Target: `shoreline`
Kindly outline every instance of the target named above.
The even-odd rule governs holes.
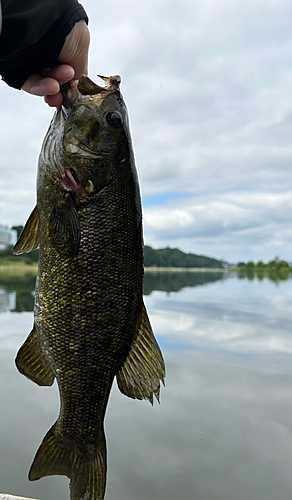
[[[229,272],[229,269],[215,268],[198,268],[178,267],[158,267],[152,266],[150,267],[144,267],[144,271],[147,272],[224,272]]]
[[[21,275],[30,274],[34,274],[36,275],[38,271],[38,264],[34,264],[30,265],[21,263],[17,264],[11,263],[13,264],[8,263],[10,264],[1,264],[0,267],[0,276],[6,273],[7,274],[17,274]]]
[[[145,273],[150,273],[181,272],[185,272],[196,273],[203,272],[201,273],[210,272],[219,272],[224,273],[229,272],[229,269],[215,268],[195,268],[173,267],[158,267],[153,266],[149,267],[144,267]],[[29,265],[21,263],[9,263],[0,265],[0,276],[7,273],[12,274],[37,274],[38,270],[38,265],[36,264]]]
[[[159,271],[168,272],[166,271],[177,272],[187,271],[192,272],[214,272],[212,271],[221,272],[226,272],[230,269],[217,268],[197,267],[189,268],[191,267],[167,267],[151,266],[149,267],[144,267],[144,271],[149,272],[155,272]],[[9,270],[18,271],[16,270],[23,271],[30,271],[35,272],[38,268],[38,263],[29,264],[8,262],[0,265],[0,272]]]

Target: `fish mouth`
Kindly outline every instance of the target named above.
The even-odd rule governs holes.
[[[79,80],[78,84],[78,88],[79,92],[83,95],[92,95],[90,96],[101,94],[107,95],[114,92],[118,90],[121,82],[121,75],[116,75],[108,77],[100,75],[96,75],[100,78],[107,84],[103,87],[96,84],[85,75],[82,75]]]
[[[67,109],[71,108],[72,105],[79,97],[80,96],[78,88],[78,83],[76,80],[72,80],[61,87],[61,92],[63,96],[63,101],[62,106]]]
[[[105,86],[103,88],[94,82],[85,75],[82,75],[79,80],[73,80],[65,84],[61,87],[61,91],[63,96],[63,101],[62,105],[67,109],[71,108],[74,102],[79,99],[83,96],[97,96],[99,100],[103,100],[103,98],[112,93],[119,91],[119,87],[121,83],[121,76],[117,75],[106,77],[101,75],[97,75],[105,82]]]

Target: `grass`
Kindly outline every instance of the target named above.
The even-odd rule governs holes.
[[[22,276],[26,274],[32,274],[36,275],[38,270],[38,264],[36,263],[25,263],[22,261],[17,262],[15,259],[11,260],[10,260],[6,258],[1,259],[0,257],[0,276],[7,275],[11,276],[14,275]]]

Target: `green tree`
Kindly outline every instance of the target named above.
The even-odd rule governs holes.
[[[266,267],[266,264],[261,260],[259,260],[256,265],[256,267],[261,269]]]
[[[149,246],[145,245],[144,250],[144,265],[147,267],[155,266],[162,267],[183,267],[187,268],[194,267],[203,268],[201,267],[212,268],[223,268],[222,264],[219,260],[200,255],[190,253],[186,253],[176,248],[165,248],[156,250]]]
[[[277,270],[284,269],[289,269],[290,266],[289,266],[288,262],[284,260],[281,260],[276,264]]]

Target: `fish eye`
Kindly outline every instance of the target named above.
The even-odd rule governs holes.
[[[106,116],[106,120],[109,125],[113,128],[118,128],[123,125],[123,120],[121,114],[117,111],[112,111],[114,112],[109,112]]]

